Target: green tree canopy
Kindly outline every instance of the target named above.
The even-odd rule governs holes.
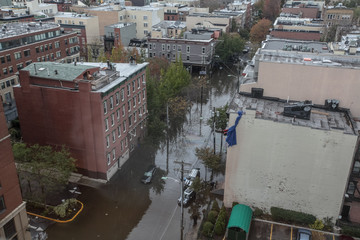
[[[47,194],[65,187],[72,172],[76,171],[75,164],[75,159],[71,157],[69,151],[64,146],[58,151],[54,150],[51,146],[41,146],[37,144],[28,147],[25,143],[14,143],[13,148],[14,156],[15,160],[18,164],[18,169],[20,181],[24,181],[28,184],[26,190],[22,188],[24,196],[34,200],[42,200],[46,206],[46,202]]]
[[[239,34],[235,33],[237,34],[224,34],[219,38],[219,42],[216,47],[215,54],[220,56],[219,57],[224,61],[229,61],[235,55],[239,55],[242,51],[245,45],[245,40],[240,37]]]
[[[215,129],[219,129],[223,130],[226,129],[228,122],[227,109],[228,111],[228,105],[226,105],[220,108],[216,108],[216,111],[219,113],[217,117],[217,113],[216,112],[215,123]],[[213,126],[214,118],[212,117],[208,119],[208,125]]]
[[[219,154],[215,154],[213,153],[213,149],[206,147],[202,148],[196,148],[195,151],[195,155],[202,161],[204,165],[210,169],[212,170],[210,179],[212,180],[213,178],[213,174],[217,174],[222,172],[224,168],[223,164],[221,162],[221,157]]]

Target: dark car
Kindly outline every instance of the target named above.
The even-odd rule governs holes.
[[[156,167],[152,165],[150,166],[149,166],[147,171],[146,171],[141,179],[141,183],[142,182],[145,184],[151,183],[152,178],[154,175],[156,171]]]
[[[185,206],[195,197],[196,193],[191,188],[187,188],[184,192],[183,197],[184,197],[183,202],[183,206]],[[182,201],[181,195],[178,200],[178,204],[181,205],[181,199]]]
[[[310,240],[312,239],[312,235],[311,231],[310,231],[306,229],[299,229],[298,231],[296,240]]]
[[[349,236],[341,235],[339,239],[340,240],[355,240],[355,239]]]

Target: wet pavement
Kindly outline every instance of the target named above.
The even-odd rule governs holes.
[[[213,137],[210,127],[205,124],[208,118],[210,118],[213,107],[221,107],[230,101],[236,90],[237,78],[228,76],[231,70],[224,69],[220,72],[215,72],[209,82],[211,86],[207,102],[203,104],[202,111],[203,118],[200,137],[200,103],[193,105],[187,121],[184,125],[182,133],[174,140],[170,142],[169,159],[166,158],[166,143],[157,146],[150,142],[145,142],[138,146],[130,158],[107,184],[98,188],[92,188],[84,186],[79,187],[82,194],[77,198],[84,203],[84,208],[80,215],[71,223],[57,223],[50,226],[46,231],[50,239],[58,240],[69,239],[124,239],[135,240],[144,239],[155,240],[180,239],[180,207],[176,204],[180,194],[180,184],[172,179],[179,179],[179,174],[180,165],[173,162],[182,160],[190,164],[185,168],[199,167],[201,172],[201,178],[209,180],[210,174],[198,160],[195,155],[195,147],[213,146]],[[150,185],[141,184],[140,179],[150,164],[155,164],[158,169]],[[187,209],[184,208],[184,238],[193,230]],[[220,151],[220,140],[222,135],[216,132],[216,149]],[[223,176],[218,176],[215,180],[219,182],[223,181]],[[160,179],[164,176],[169,176],[165,181]],[[223,146],[225,150],[225,140]]]

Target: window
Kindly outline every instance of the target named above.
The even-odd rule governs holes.
[[[116,101],[115,99],[116,105],[119,105],[120,99],[120,93],[118,92],[116,92],[115,97]]]
[[[128,140],[129,139],[125,138],[125,147],[129,146],[128,145]]]
[[[107,114],[107,103],[106,99],[103,103],[104,110],[104,114]]]
[[[178,52],[181,52],[182,48],[182,46],[180,45],[178,45]]]
[[[131,114],[128,118],[129,124],[130,127],[132,124],[132,116]]]
[[[142,103],[141,102],[141,91],[138,95],[138,104]]]
[[[10,80],[6,81],[6,86],[9,87],[10,87],[10,81],[8,81]]]
[[[165,51],[165,44],[162,44],[162,51]]]
[[[61,51],[57,51],[59,52],[56,52],[56,57],[59,58],[61,57]]]
[[[122,140],[121,143],[121,151],[123,151],[124,147],[124,140]]]
[[[49,44],[49,48],[51,51],[52,47],[52,43]]]
[[[9,68],[9,73],[13,73],[13,68],[14,67],[10,66],[9,66],[8,70]]]
[[[10,55],[6,55],[7,62],[11,62],[11,56]]]
[[[16,60],[21,59],[21,52],[18,52],[14,53],[14,56]],[[4,61],[5,63],[5,60]]]
[[[17,64],[17,70],[19,70],[23,68],[23,63],[19,63],[21,64]]]
[[[174,52],[176,49],[176,45],[174,43],[173,48]]]
[[[115,147],[112,151],[113,159],[114,161],[116,158],[116,154]]]
[[[189,61],[190,60],[190,56],[188,54],[186,60]]]
[[[111,162],[110,153],[107,153],[107,163],[109,166]]]
[[[5,76],[6,75],[8,74],[8,69],[7,68],[3,68],[3,72]]]
[[[136,123],[137,119],[136,115],[137,111],[135,111],[134,114],[134,123]]]
[[[60,46],[60,44],[58,40],[56,43],[55,41],[55,48],[59,48]]]
[[[118,109],[116,111],[117,119],[118,123],[120,120],[120,109]]]
[[[125,105],[123,105],[122,108],[122,115],[124,118],[125,114]]]
[[[152,50],[152,44],[149,44],[149,50]]]
[[[108,131],[109,130],[108,119],[107,117],[105,120],[105,131]]]
[[[356,182],[349,182],[348,189],[347,190],[347,194],[352,195],[354,194],[356,186]]]
[[[7,239],[13,239],[13,240],[17,239],[16,234],[17,233],[15,224],[14,219],[12,219],[4,225],[4,231],[6,240]]]
[[[124,101],[124,88],[122,88],[121,91],[121,101]]]
[[[135,109],[136,105],[136,94],[133,98],[133,106]]]
[[[131,109],[131,98],[128,102],[128,110],[130,113]]]
[[[127,96],[131,95],[130,94],[130,89],[131,87],[129,83],[127,86]]]
[[[132,89],[134,93],[136,87],[136,83],[134,79],[132,82]]]
[[[114,129],[112,132],[112,136],[113,144],[116,140],[116,132]]]
[[[37,54],[38,53],[41,51],[39,51],[39,47],[36,47],[35,49]]]
[[[126,120],[124,120],[123,125],[123,132],[126,132]]]
[[[142,82],[145,86],[145,74],[143,74],[142,77]]]
[[[106,137],[106,147],[109,148],[110,140],[110,138],[108,134]]]
[[[113,109],[114,104],[113,106],[114,103],[113,100],[113,96],[111,96],[110,99],[110,109]]]
[[[4,196],[0,196],[0,213],[4,211],[6,208],[5,203]]]
[[[207,48],[203,47],[202,48],[202,54],[205,54],[205,49]]]
[[[42,45],[40,47],[40,52],[44,52],[44,49]]]
[[[186,52],[189,53],[190,53],[190,46],[186,46]]]
[[[167,49],[169,52],[171,48],[170,44],[167,44]]]
[[[359,161],[355,161],[353,169],[353,173],[355,173],[359,174],[360,172],[360,162]]]
[[[153,43],[153,49],[156,49],[156,45],[157,44]],[[154,56],[155,56],[155,55],[154,54]]]
[[[144,24],[143,24],[145,28],[148,27],[148,23],[144,22]]]
[[[137,80],[138,84],[138,88],[139,90],[141,83],[140,85],[141,81],[140,83],[140,78],[139,76]]]
[[[114,126],[115,121],[115,117],[113,112],[111,115],[111,126]]]
[[[148,18],[149,17],[144,15],[143,18],[143,20],[147,20]]]
[[[48,49],[48,45],[46,44],[44,46],[46,52]]]
[[[5,83],[3,81],[1,84],[1,89],[5,89]]]
[[[122,124],[118,125],[117,129],[118,133],[118,138],[120,138],[121,134],[121,125]]]
[[[11,80],[11,84],[12,86],[15,85],[15,79],[11,79],[10,82]]]
[[[143,100],[145,100],[145,89],[143,89],[142,93],[143,91]]]

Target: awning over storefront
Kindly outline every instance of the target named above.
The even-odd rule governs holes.
[[[253,212],[251,208],[249,206],[241,204],[238,204],[233,207],[227,227],[228,229],[231,228],[239,228],[243,230],[247,233],[249,232]]]

